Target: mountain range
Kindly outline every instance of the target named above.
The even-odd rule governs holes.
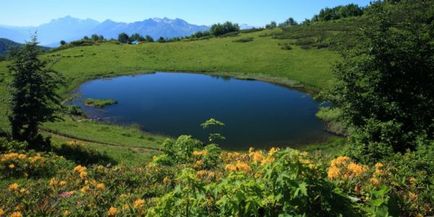
[[[156,18],[148,19],[131,23],[117,22],[110,20],[106,20],[101,22],[91,19],[81,19],[68,16],[52,20],[48,23],[37,26],[26,27],[4,26],[0,26],[0,38],[6,38],[21,43],[30,40],[30,37],[36,33],[41,45],[54,47],[59,45],[60,40],[71,41],[81,39],[82,37],[94,34],[102,35],[106,38],[117,38],[118,34],[124,32],[128,34],[138,33],[142,35],[149,35],[155,38],[163,37],[168,38],[187,36],[199,31],[209,30],[209,26],[191,24],[182,19]]]

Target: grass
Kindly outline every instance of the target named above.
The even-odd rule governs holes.
[[[182,71],[203,73],[237,77],[243,79],[257,79],[294,87],[303,88],[310,91],[320,90],[332,84],[331,66],[340,58],[336,52],[325,49],[303,49],[298,46],[291,46],[292,50],[285,50],[281,48],[281,43],[290,43],[292,39],[274,39],[273,35],[277,34],[282,30],[267,30],[248,33],[242,33],[237,36],[193,41],[183,41],[168,43],[149,43],[134,45],[107,43],[91,46],[74,47],[45,54],[41,57],[50,62],[51,66],[63,76],[67,85],[59,91],[65,99],[69,98],[72,91],[85,81],[97,78],[131,74],[146,73],[157,71]],[[158,147],[165,137],[141,132],[136,128],[116,126],[85,120],[76,120],[66,115],[63,121],[44,124],[44,129],[64,135],[91,141],[120,144],[126,146],[125,148],[138,147]],[[9,129],[7,117],[9,91],[7,85],[11,78],[7,69],[8,61],[1,61],[0,67],[0,128]],[[243,41],[247,38],[249,39],[249,43],[241,43],[233,41]]]
[[[115,100],[109,99],[95,99],[89,98],[85,100],[85,105],[90,107],[103,108],[107,106],[113,105],[119,103]]]

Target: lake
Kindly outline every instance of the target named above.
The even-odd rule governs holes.
[[[190,73],[157,72],[157,73],[129,76],[123,76],[107,79],[100,79],[87,82],[81,85],[77,91],[78,96],[73,100],[73,104],[80,106],[86,115],[90,118],[117,124],[126,125],[136,124],[145,131],[174,137],[184,134],[192,135],[204,141],[210,131],[202,129],[200,124],[210,118],[214,118],[226,124],[219,132],[225,136],[226,140],[220,143],[222,148],[232,150],[243,150],[249,147],[266,148],[273,146],[293,146],[322,141],[328,137],[324,124],[314,116],[319,107],[319,103],[314,100],[309,94],[296,90],[265,82],[252,80],[241,80],[233,78]],[[119,103],[103,108],[96,108],[85,106],[84,102],[87,98],[106,99],[114,99]]]

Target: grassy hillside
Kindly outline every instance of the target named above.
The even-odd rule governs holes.
[[[335,52],[325,49],[303,49],[294,45],[291,50],[282,49],[282,43],[290,43],[291,39],[274,39],[272,35],[277,34],[282,30],[269,30],[252,33],[243,33],[238,36],[194,41],[184,41],[168,43],[147,43],[139,45],[121,45],[113,43],[104,43],[93,46],[76,47],[44,54],[43,58],[51,62],[54,69],[61,73],[65,78],[67,86],[61,90],[63,96],[67,97],[71,90],[78,87],[80,83],[93,78],[108,76],[156,71],[187,71],[235,76],[242,78],[252,78],[285,84],[291,86],[304,86],[309,89],[314,90],[326,87],[331,81],[330,67],[339,58]],[[47,128],[55,129],[64,133],[73,133],[74,136],[88,138],[84,132],[95,132],[93,138],[99,140],[99,135],[92,124],[68,120],[46,125]],[[0,63],[0,73],[2,80],[0,84],[0,114],[0,127],[4,129],[8,128],[6,112],[7,108],[7,83],[10,78],[7,68],[8,62],[4,61]],[[76,124],[84,133],[78,133]],[[238,40],[245,38],[253,38],[253,40]],[[124,133],[119,131],[121,139]],[[101,138],[106,138],[102,134]]]

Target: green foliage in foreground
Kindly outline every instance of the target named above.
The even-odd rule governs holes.
[[[350,127],[354,147],[352,155],[363,161],[378,160],[395,152],[402,152],[415,149],[417,145],[434,138],[434,111],[432,107],[434,103],[434,90],[431,86],[434,82],[434,26],[432,22],[434,7],[434,1],[419,1],[402,1],[397,4],[390,5],[386,3],[374,5],[370,10],[372,14],[369,19],[369,25],[361,31],[358,46],[344,55],[343,62],[336,67],[335,72],[337,79],[336,85],[329,93],[328,98],[340,111],[341,118]]]
[[[112,165],[105,166],[96,164],[85,167],[57,155],[53,154],[7,150],[0,153],[0,171],[2,175],[0,181],[0,212],[7,215],[14,213],[26,216],[219,216],[400,216],[422,216],[433,215],[434,194],[434,144],[421,146],[416,152],[399,154],[388,160],[381,162],[364,165],[356,163],[350,157],[340,156],[329,162],[323,163],[307,153],[289,149],[280,150],[273,148],[267,152],[251,149],[248,153],[223,152],[215,145],[204,145],[189,136],[182,136],[175,141],[168,141],[164,152],[154,157],[153,161],[136,166]],[[19,147],[17,143],[11,144],[3,139],[0,147]],[[106,162],[104,158],[99,158],[102,164]],[[81,148],[81,152],[93,153]]]

